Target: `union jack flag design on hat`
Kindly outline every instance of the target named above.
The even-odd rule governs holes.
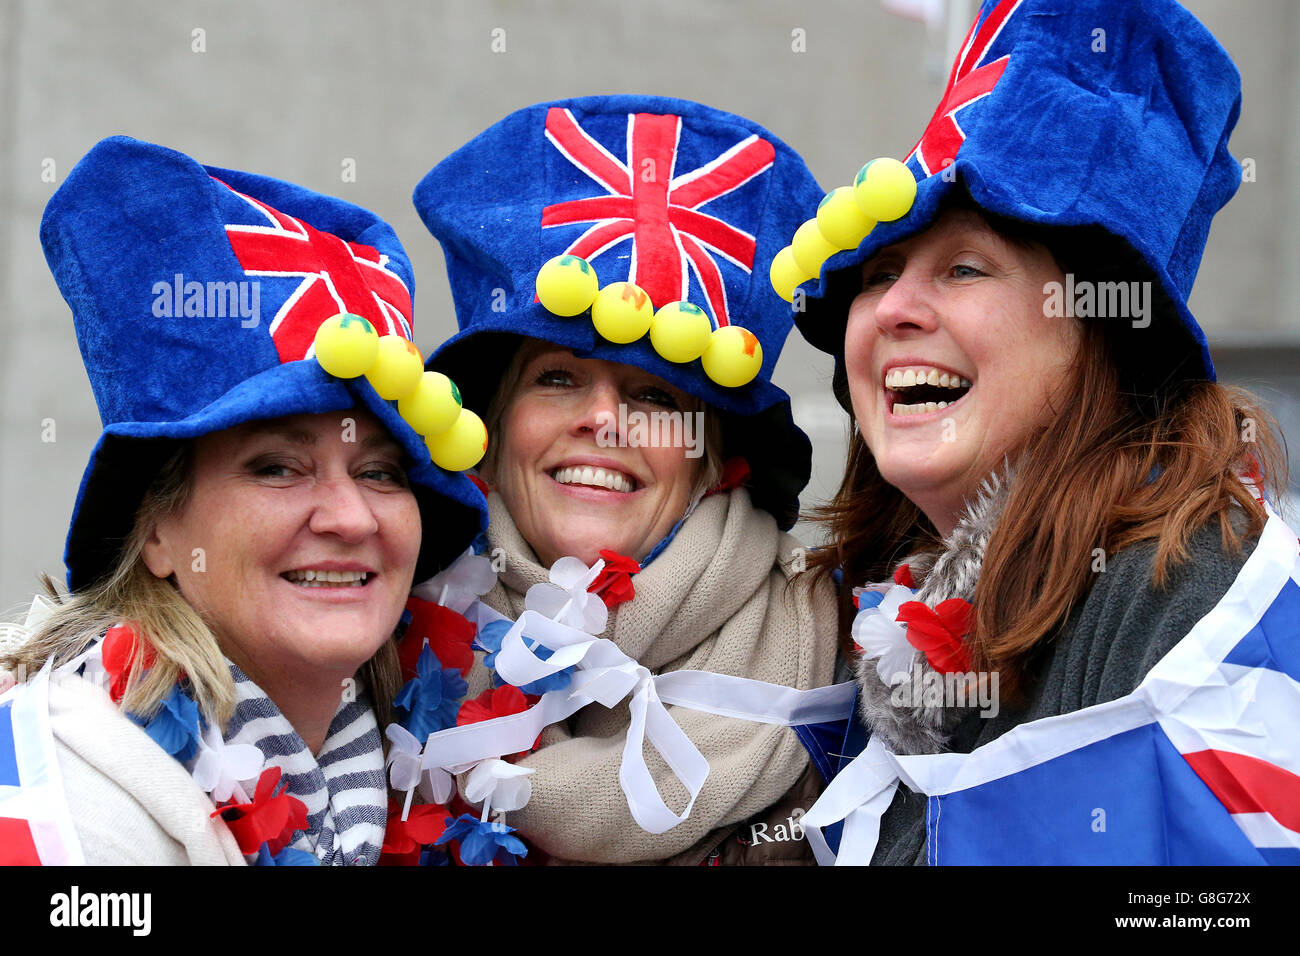
[[[756,251],[755,234],[699,208],[745,185],[772,167],[776,152],[771,144],[754,133],[693,169],[677,174],[683,124],[680,115],[627,114],[626,160],[618,159],[576,120],[568,108],[552,107],[546,112],[546,137],[565,158],[603,189],[605,193],[546,205],[541,221],[544,228],[580,223],[593,223],[562,251],[591,260],[632,239],[628,279],[646,291],[655,307],[689,298],[689,275],[692,271],[703,290],[717,328],[730,324],[726,285],[718,258],[750,275]]]
[[[244,171],[205,166],[174,150],[124,137],[111,137],[96,145],[73,169],[47,205],[40,230],[47,261],[70,308],[104,430],[90,459],[73,514],[65,557],[71,590],[83,589],[113,566],[157,466],[167,442],[189,440],[255,420],[365,408],[396,438],[411,463],[408,474],[426,518],[454,526],[446,534],[424,539],[420,561],[426,576],[460,553],[486,521],[486,503],[470,482],[434,466],[426,443],[362,375],[347,380],[330,375],[314,358],[314,337],[321,324],[340,313],[356,313],[382,335],[411,341],[414,274],[393,228],[369,210],[285,181]]]
[[[415,189],[413,198],[422,220],[443,246],[459,331],[429,358],[428,368],[453,374],[469,405],[489,404],[519,335],[545,341],[584,357],[637,366],[734,418],[727,425],[728,455],[745,458],[751,468],[747,487],[754,503],[790,525],[811,467],[810,443],[793,422],[788,396],[770,380],[794,319],[789,305],[774,292],[768,277],[773,259],[823,192],[801,158],[775,134],[746,118],[680,99],[637,94],[572,98],[533,105],[507,115],[434,166]],[[673,362],[656,351],[650,332],[625,343],[604,338],[593,321],[547,311],[536,295],[538,273],[549,260],[567,254],[588,262],[600,288],[631,281],[644,291],[656,311],[678,300],[700,309],[715,331],[735,326],[750,333],[762,349],[761,368],[741,387],[723,386],[706,375],[702,358]]]
[[[410,290],[397,273],[388,268],[389,256],[370,246],[340,239],[234,189],[230,190],[265,217],[269,225],[227,224],[226,232],[238,262],[249,276],[272,277],[302,277],[302,282],[284,302],[268,326],[282,363],[312,357],[315,332],[325,319],[342,312],[363,316],[382,334],[395,334],[411,341],[412,300]]]
[[[1041,226],[1099,228],[1122,241],[1146,266],[1176,315],[1161,306],[1153,329],[1143,333],[1143,368],[1132,376],[1141,389],[1163,388],[1176,381],[1215,377],[1207,342],[1187,305],[1213,216],[1241,185],[1242,170],[1227,148],[1241,110],[1241,78],[1229,55],[1202,24],[1174,0],[984,0],[958,52],[938,104],[904,161],[918,179],[915,200],[905,216],[876,224],[855,248],[836,252],[822,263],[816,282],[803,285],[806,301],[794,320],[810,344],[837,357],[837,377],[845,376],[842,354],[851,283],[839,279],[884,248],[926,230],[949,203],[971,201],[987,214]],[[882,142],[854,158],[854,166],[873,155],[903,155]]]
[[[991,93],[1011,60],[1008,53],[986,64],[980,64],[1008,20],[1021,4],[1023,0],[1003,0],[982,21],[973,21],[954,63],[942,97],[922,136],[906,159],[915,157],[926,177],[952,164],[966,136],[956,117],[957,112]]]

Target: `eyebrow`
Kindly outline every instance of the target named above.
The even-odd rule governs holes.
[[[282,438],[296,445],[313,446],[317,443],[317,436],[309,430],[282,425],[272,421],[248,422],[249,431],[253,435],[269,435]],[[360,442],[360,447],[368,449],[375,447],[389,446],[401,453],[405,452],[399,441],[385,430],[379,430],[374,432]]]

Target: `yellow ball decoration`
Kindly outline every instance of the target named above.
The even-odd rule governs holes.
[[[566,254],[552,258],[542,266],[537,275],[536,289],[539,300],[548,311],[561,316],[573,316],[581,313],[591,306],[598,293],[598,281],[595,271],[587,261],[580,257]]]
[[[650,328],[655,315],[654,307],[647,293],[632,282],[616,282],[601,288],[592,307],[592,321],[598,333],[606,339],[617,344],[627,344],[640,339]]]
[[[810,219],[801,225],[794,234],[791,245],[795,262],[810,277],[817,277],[825,260],[840,250],[823,236],[815,219]]]
[[[906,165],[892,158],[878,158],[864,165],[855,178],[854,197],[856,204],[865,216],[878,221],[891,221],[901,218],[909,211],[915,199],[917,184],[913,175]]]
[[[462,409],[454,424],[448,429],[438,434],[426,436],[425,441],[433,461],[438,466],[449,471],[463,471],[477,465],[486,452],[488,437],[487,429],[479,416],[469,409]]]
[[[736,326],[725,326],[714,331],[708,346],[700,358],[705,372],[711,380],[725,387],[739,387],[749,383],[758,373],[763,363],[763,352],[758,339],[747,329]]]
[[[848,187],[838,187],[826,195],[819,206],[816,218],[818,228],[827,241],[839,250],[856,249],[876,223],[860,210],[854,198],[854,190]]]
[[[360,316],[348,313],[342,313],[326,320],[318,327],[314,340],[314,355],[324,370],[335,377],[347,379],[358,377],[367,371],[375,361],[379,347],[379,336],[369,321]]]
[[[769,278],[777,294],[786,301],[792,303],[795,289],[800,284],[812,278],[810,274],[799,266],[795,258],[792,247],[788,246],[778,252],[771,264],[769,271]]]
[[[462,410],[462,400],[458,389],[447,376],[437,372],[425,371],[422,375],[414,391],[398,400],[398,412],[415,431],[424,436],[430,436],[445,432],[452,428]]]
[[[690,362],[699,357],[709,345],[712,332],[712,326],[706,314],[699,307],[687,302],[670,302],[657,311],[650,329],[650,338],[655,351],[662,357],[671,362],[682,363]]]
[[[365,374],[377,393],[385,400],[396,400],[413,392],[419,386],[423,372],[423,360],[417,346],[399,335],[380,336],[376,360]]]

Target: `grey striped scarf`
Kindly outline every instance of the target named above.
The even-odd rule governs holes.
[[[280,766],[287,792],[307,805],[308,830],[297,832],[290,846],[314,854],[322,865],[376,865],[383,843],[387,813],[387,791],[381,737],[369,695],[358,679],[356,700],[341,701],[318,755],[314,758],[306,744],[270,698],[233,663],[229,664],[238,702],[223,736],[227,744],[250,744],[263,751],[267,766]]]

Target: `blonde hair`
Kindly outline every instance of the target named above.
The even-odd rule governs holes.
[[[132,655],[122,707],[125,711],[147,717],[156,712],[183,674],[187,680],[192,697],[206,721],[224,729],[235,707],[235,685],[221,647],[210,625],[186,600],[171,581],[154,576],[143,559],[143,547],[159,523],[184,509],[192,489],[192,444],[185,441],[163,465],[136,512],[133,528],[111,569],[91,586],[63,596],[47,575],[42,575],[43,585],[57,605],[26,642],[0,657],[0,666],[21,675],[35,673],[49,660],[55,667],[75,657],[116,624],[128,624],[139,642]],[[400,689],[400,667],[395,641],[390,638],[361,670],[371,692],[381,727],[391,720],[391,703]],[[151,649],[155,658],[146,670],[143,659]]]

